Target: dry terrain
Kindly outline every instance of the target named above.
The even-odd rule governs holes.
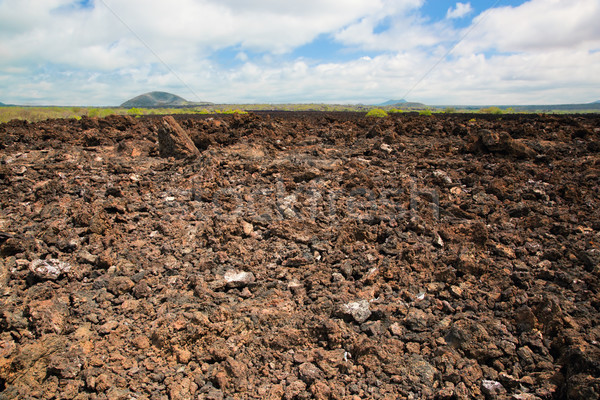
[[[0,123],[0,399],[598,399],[600,395],[600,116],[490,116],[401,114],[375,120],[358,113],[259,113],[245,115],[176,116],[178,124],[193,140],[197,153],[182,159],[159,146],[158,139],[166,123],[160,118],[113,118]]]

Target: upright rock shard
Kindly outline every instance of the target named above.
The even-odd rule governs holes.
[[[178,124],[172,116],[165,116],[161,121],[158,128],[159,152],[160,156],[165,158],[170,157],[174,157],[179,159],[186,158],[193,158],[199,156],[200,152],[184,129]]]

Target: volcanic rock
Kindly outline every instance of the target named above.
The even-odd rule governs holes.
[[[224,274],[224,279],[228,287],[243,287],[249,285],[255,281],[255,277],[253,273],[244,271],[229,270]]]
[[[600,143],[600,118],[596,115],[440,115],[394,114],[376,122],[359,113],[268,112],[178,116],[177,122],[203,149],[192,163],[158,157],[157,128],[163,118],[153,116],[1,123],[0,133],[0,398],[5,399],[397,399],[592,399],[600,394],[600,221],[598,217],[600,162],[595,143]],[[470,141],[478,146],[466,145],[468,133],[487,131]],[[518,148],[519,142],[535,150],[536,154]]]
[[[72,268],[69,264],[56,259],[51,259],[43,260],[40,259],[32,261],[29,265],[29,269],[34,276],[39,279],[44,280],[56,280],[62,275],[68,272]]]
[[[505,131],[498,132],[485,129],[479,131],[470,147],[471,151],[475,151],[480,150],[495,153],[507,154],[519,158],[532,158],[537,154],[535,151],[520,140],[513,139],[509,133]]]
[[[159,151],[161,157],[167,158],[170,157],[174,157],[179,159],[184,158],[194,158],[200,155],[200,152],[184,129],[178,124],[172,116],[166,116],[160,121],[158,129]]]
[[[370,306],[369,301],[365,300],[359,300],[361,301],[352,302],[344,304],[340,307],[340,313],[344,316],[354,319],[358,323],[362,323],[366,321],[371,315]]]

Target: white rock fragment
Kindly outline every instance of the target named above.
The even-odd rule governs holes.
[[[255,278],[254,274],[251,272],[242,271],[242,272],[234,270],[230,270],[225,273],[224,279],[228,287],[244,287],[254,282]]]
[[[358,323],[362,323],[366,321],[370,317],[371,313],[369,306],[369,302],[366,300],[359,300],[361,301],[347,303],[341,306],[341,313],[347,316],[351,317]]]
[[[380,147],[382,151],[384,151],[388,153],[388,154],[392,152],[393,151],[392,147],[388,144],[386,143],[382,143]]]
[[[434,235],[433,240],[432,242],[435,247],[442,248],[444,247],[444,242],[440,235],[436,232]]]
[[[29,270],[33,273],[36,278],[46,280],[55,280],[65,273],[69,271],[71,267],[68,263],[55,259],[48,259],[46,260],[39,259],[32,261],[29,265]]]
[[[483,380],[481,384],[481,388],[483,393],[489,396],[501,394],[505,392],[505,389],[502,384],[496,381],[492,380]]]

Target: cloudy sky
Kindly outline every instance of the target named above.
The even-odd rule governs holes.
[[[117,105],[138,94],[155,90],[172,92],[189,100],[228,103],[269,103],[308,102],[373,104],[399,98],[431,104],[470,104],[474,105],[582,103],[600,100],[600,0],[474,0],[461,2],[441,0],[5,0],[0,0],[0,102],[33,105]]]

